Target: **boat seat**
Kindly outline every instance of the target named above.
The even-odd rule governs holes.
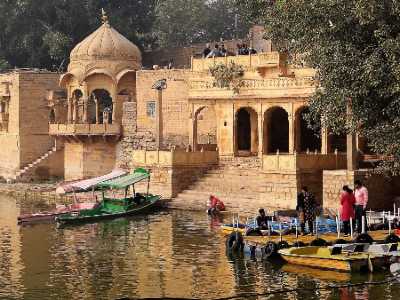
[[[337,255],[342,254],[342,247],[335,247],[335,246],[331,248],[331,255]]]

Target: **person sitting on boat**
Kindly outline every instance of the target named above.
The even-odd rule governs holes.
[[[208,214],[212,214],[217,213],[221,211],[225,211],[225,206],[223,202],[220,199],[213,195],[210,195],[209,200],[208,207],[208,211],[207,209]]]
[[[256,219],[257,225],[258,228],[262,230],[268,230],[268,222],[271,221],[271,218],[267,216],[265,210],[262,208],[259,209],[259,214]]]
[[[350,219],[354,219],[354,213],[355,197],[353,191],[346,185],[344,186],[343,187],[343,191],[340,198],[341,210],[341,219],[343,222],[344,231],[344,235],[345,237],[349,235],[350,233]]]
[[[315,219],[316,203],[315,198],[312,193],[309,192],[307,187],[305,185],[300,192],[297,197],[297,203],[296,210],[298,214],[301,230],[302,235],[305,235],[305,224],[307,221],[309,231],[313,236],[313,224]]]
[[[143,201],[144,200],[146,199],[145,196],[140,193],[136,193],[134,199],[133,197],[133,202],[135,202],[135,204],[140,205]]]

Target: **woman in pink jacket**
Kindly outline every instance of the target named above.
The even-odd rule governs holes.
[[[343,187],[343,191],[341,195],[340,201],[341,205],[341,220],[343,221],[344,231],[344,236],[348,236],[350,233],[350,219],[354,219],[354,211],[355,197],[352,190],[346,185],[344,186]]]

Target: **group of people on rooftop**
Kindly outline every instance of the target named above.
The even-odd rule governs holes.
[[[221,46],[217,43],[215,44],[213,49],[210,48],[210,44],[208,42],[205,47],[202,54],[203,58],[224,57],[224,56],[237,55],[243,55],[256,54],[257,52],[254,48],[250,47],[248,47],[246,43],[241,43],[237,44],[237,48],[235,53],[230,52],[226,49],[224,44],[221,44]]]

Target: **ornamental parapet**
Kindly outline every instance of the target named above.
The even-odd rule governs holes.
[[[49,124],[49,134],[57,136],[119,136],[121,133],[121,124],[109,124],[105,123],[103,124]]]
[[[283,64],[286,60],[286,55],[278,52],[266,52],[266,53],[243,55],[233,56],[220,57],[206,58],[192,58],[192,71],[199,72],[208,72],[209,68],[213,66],[218,64],[222,64],[226,65],[233,61],[236,64],[240,65],[246,70],[253,70],[267,68],[274,68],[278,67]]]
[[[278,77],[280,78],[258,79],[243,79],[238,93],[234,93],[233,89],[218,87],[213,79],[194,79],[189,80],[189,97],[194,98],[230,98],[236,95],[239,96],[259,96],[264,98],[273,97],[308,97],[314,93],[316,87],[313,78],[309,77],[296,78],[286,77]]]

